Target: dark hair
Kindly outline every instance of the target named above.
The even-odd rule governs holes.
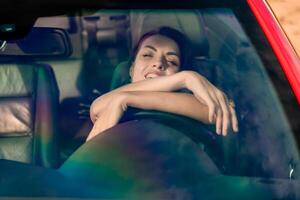
[[[184,34],[177,30],[170,27],[160,27],[157,29],[155,29],[142,35],[138,41],[133,49],[131,56],[131,60],[129,61],[134,61],[142,43],[148,38],[155,35],[159,35],[164,36],[171,39],[176,42],[179,48],[180,52],[180,61],[181,63],[180,70],[186,69],[191,66],[190,60],[191,62],[190,55],[190,44],[188,40]]]

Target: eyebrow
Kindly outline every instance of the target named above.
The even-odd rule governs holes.
[[[151,49],[156,52],[158,50],[156,48],[150,45],[145,45],[144,48],[147,48]],[[175,52],[167,52],[167,55],[173,55],[179,57],[179,55]]]

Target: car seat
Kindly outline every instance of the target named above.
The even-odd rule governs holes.
[[[49,65],[33,64],[14,64],[6,63],[0,65],[0,154],[0,158],[28,163],[46,167],[57,167],[59,162],[58,142],[57,138],[58,134],[56,122],[57,120],[57,111],[59,95],[58,89],[53,71]]]
[[[81,76],[83,82],[81,90],[82,95],[94,100],[96,94],[97,95],[105,93],[109,91],[110,81],[112,77],[113,71],[117,64],[128,57],[128,29],[129,19],[127,11],[106,11],[100,10],[91,16],[86,16],[82,17],[83,33],[83,46],[85,50],[83,61],[83,66]],[[89,75],[93,73],[93,77]]]

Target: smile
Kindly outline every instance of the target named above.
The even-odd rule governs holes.
[[[158,77],[164,75],[162,73],[156,72],[150,72],[146,73],[144,77],[146,78],[144,79],[150,79]]]

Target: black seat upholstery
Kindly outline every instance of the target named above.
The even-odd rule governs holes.
[[[30,64],[1,64],[0,67],[0,158],[34,164],[47,167],[56,167],[59,161],[58,152],[56,122],[56,118],[59,94],[57,85],[51,67],[46,65]]]

